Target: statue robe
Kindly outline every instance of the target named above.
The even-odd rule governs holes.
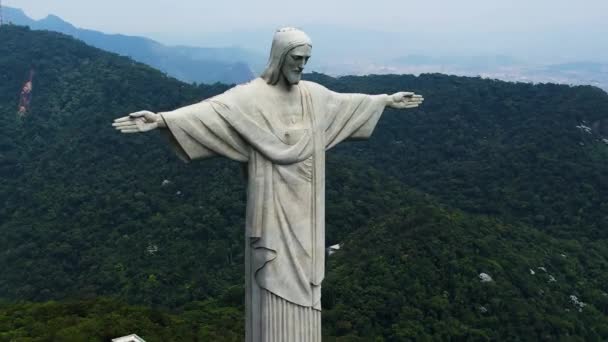
[[[187,160],[223,156],[247,164],[248,175],[246,225],[246,301],[247,341],[291,341],[290,333],[300,341],[300,334],[311,334],[304,341],[320,341],[321,283],[324,277],[325,237],[325,151],[347,138],[369,138],[385,107],[387,95],[342,94],[333,92],[316,83],[303,81],[296,86],[300,93],[301,121],[294,124],[287,121],[283,112],[285,97],[260,77],[248,83],[237,86],[222,94],[196,104],[161,114],[170,132],[178,154]]]

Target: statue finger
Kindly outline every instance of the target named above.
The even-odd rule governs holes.
[[[115,128],[122,131],[127,130],[138,130],[140,129],[136,126],[128,126],[124,127],[117,127]]]
[[[127,116],[119,118],[118,118],[113,121],[116,123],[123,122],[131,120],[131,117]]]
[[[137,133],[141,131],[138,129],[121,129],[121,133]]]
[[[112,123],[112,126],[117,127],[121,127],[136,126],[136,124],[132,121],[127,121],[125,122],[118,122]]]
[[[135,119],[125,120],[127,121],[115,122],[111,124],[113,125],[121,126],[128,125],[132,125],[136,123],[138,121]]]

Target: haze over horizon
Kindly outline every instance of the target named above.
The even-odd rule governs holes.
[[[608,35],[608,2],[600,0],[587,0],[584,5],[575,5],[569,0],[538,0],[532,3],[522,0],[507,2],[472,0],[450,3],[445,3],[438,0],[416,1],[377,0],[373,2],[352,3],[342,0],[329,2],[318,0],[296,3],[271,0],[260,3],[241,1],[204,3],[192,0],[173,2],[157,0],[127,2],[114,0],[84,2],[73,0],[52,1],[24,0],[5,0],[3,5],[23,9],[28,16],[38,20],[52,13],[79,27],[111,33],[146,36],[171,45],[184,44],[198,46],[239,46],[266,52],[272,30],[282,26],[295,26],[311,31],[313,42],[318,42],[317,47],[335,46],[348,53],[365,54],[365,49],[356,38],[365,35],[365,41],[372,41],[376,32],[382,41],[369,48],[370,57],[396,57],[411,54],[470,56],[477,55],[507,55],[530,62],[545,62],[554,63],[576,61],[605,62],[608,58],[608,45],[601,43]],[[233,37],[240,33],[244,38],[239,41]],[[327,37],[318,32],[328,32]]]

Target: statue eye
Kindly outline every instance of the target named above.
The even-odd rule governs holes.
[[[310,56],[292,55],[290,55],[290,56],[294,62],[301,62],[303,61],[305,65],[307,63],[310,57]]]

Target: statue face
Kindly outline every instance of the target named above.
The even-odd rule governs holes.
[[[288,84],[295,84],[299,83],[304,67],[311,55],[311,46],[307,45],[302,45],[294,48],[288,52],[286,56],[282,67],[281,72]]]

